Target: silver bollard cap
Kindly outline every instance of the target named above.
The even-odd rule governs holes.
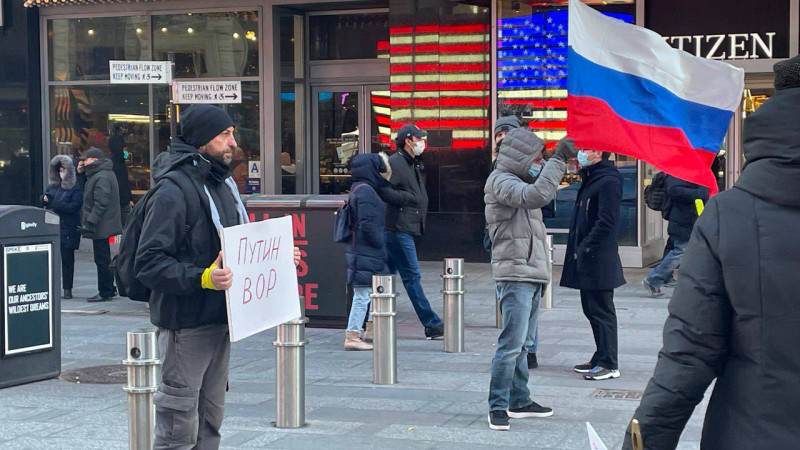
[[[375,294],[389,294],[395,292],[394,281],[394,275],[374,275],[372,279],[372,292]]]
[[[444,260],[443,271],[444,275],[463,275],[464,271],[463,272],[464,258],[446,258]]]
[[[139,330],[127,332],[127,346],[126,344],[127,357],[131,360],[150,360],[159,358],[159,351],[156,333],[156,329],[152,328],[144,328]]]

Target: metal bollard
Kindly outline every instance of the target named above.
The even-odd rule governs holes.
[[[305,316],[305,303],[304,298],[300,296],[301,310],[301,317],[287,322],[278,326],[276,339],[273,343],[276,349],[276,420],[275,424],[277,428],[299,428],[305,426],[305,347],[309,341],[305,337],[305,324],[309,321]]]
[[[372,313],[374,334],[373,339],[373,384],[397,384],[397,359],[396,318],[396,293],[394,285],[394,275],[374,275],[371,298],[373,309]]]
[[[129,450],[151,450],[153,446],[155,418],[155,410],[153,402],[153,397],[158,387],[161,361],[155,329],[142,329],[140,330],[127,332],[127,358],[121,361],[127,368],[128,385],[122,388],[128,395]]]
[[[550,274],[550,281],[545,290],[544,295],[541,299],[540,303],[540,307],[546,309],[551,309],[553,304],[553,300],[554,282],[552,274],[553,272],[554,256],[553,235],[546,235],[546,245],[548,253],[548,270]]]
[[[443,275],[442,274],[443,286],[442,292],[443,296],[444,336],[444,352],[455,353],[464,352],[464,288],[463,284],[464,280],[463,267],[464,262],[463,258],[448,258],[444,260]]]

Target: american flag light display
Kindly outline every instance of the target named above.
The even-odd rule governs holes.
[[[497,85],[500,108],[513,111],[528,121],[536,133],[547,142],[548,149],[566,134],[567,107],[568,45],[568,12],[566,8],[561,8],[498,20],[497,57]],[[608,15],[630,23],[634,20],[633,15],[606,13]]]
[[[452,130],[452,148],[479,148],[487,146],[489,134],[490,46],[489,24],[436,25],[421,25],[390,28],[391,118],[393,135],[404,124],[411,122],[426,130]]]

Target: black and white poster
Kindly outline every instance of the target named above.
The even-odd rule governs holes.
[[[3,313],[4,355],[11,355],[49,348],[53,348],[52,287],[52,244],[44,244],[13,246],[3,247]]]

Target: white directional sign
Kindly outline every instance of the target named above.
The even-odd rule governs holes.
[[[187,82],[173,82],[173,99],[176,104],[227,104],[242,103],[241,86],[241,81],[191,81]]]
[[[165,61],[119,61],[109,60],[110,74],[110,84],[169,84],[169,63]]]

